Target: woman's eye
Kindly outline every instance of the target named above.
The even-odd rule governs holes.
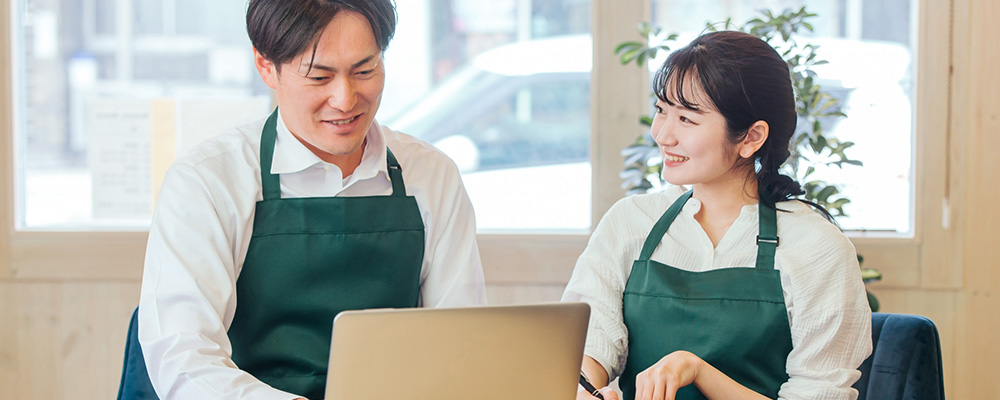
[[[681,120],[679,121],[686,123],[694,123],[691,120],[686,117],[682,116],[678,118]]]
[[[662,109],[659,105],[655,105],[654,108],[656,113],[661,114],[664,112],[663,107]]]

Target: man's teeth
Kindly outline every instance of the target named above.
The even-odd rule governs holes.
[[[677,156],[673,156],[665,155],[664,157],[665,161],[674,162],[681,162],[686,161],[690,158],[689,157]]]
[[[356,116],[349,119],[343,120],[336,120],[330,121],[328,122],[334,125],[344,125],[352,122],[358,118],[358,116]]]

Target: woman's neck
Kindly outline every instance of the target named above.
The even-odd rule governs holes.
[[[701,201],[701,208],[695,217],[712,242],[713,247],[716,247],[742,210],[743,206],[757,203],[757,184],[756,180],[745,181],[741,179],[736,182],[726,182],[727,184],[719,185],[697,184],[693,186],[693,197]]]

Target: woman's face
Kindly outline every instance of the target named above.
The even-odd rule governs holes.
[[[708,185],[731,182],[739,176],[739,182],[743,182],[742,175],[738,175],[735,167],[739,156],[735,145],[729,142],[726,136],[726,121],[723,115],[718,111],[698,84],[696,74],[688,73],[684,87],[684,97],[689,101],[696,104],[696,108],[688,108],[681,104],[680,100],[672,97],[676,92],[673,82],[669,83],[665,92],[668,96],[667,100],[658,99],[651,129],[653,138],[658,145],[664,160],[662,176],[668,182],[675,185]]]

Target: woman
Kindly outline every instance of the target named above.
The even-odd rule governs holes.
[[[821,208],[791,198],[803,193],[799,183],[777,171],[789,155],[789,144],[797,120],[788,67],[775,50],[758,38],[741,32],[708,32],[669,56],[653,79],[658,99],[651,131],[664,157],[663,178],[672,185],[665,192],[627,197],[614,205],[600,222],[578,262],[562,300],[588,302],[593,309],[582,370],[599,389],[617,376],[625,399],[775,399],[853,399],[858,394],[850,387],[861,375],[856,369],[871,352],[870,314],[854,248]],[[601,391],[605,398],[618,399],[617,393],[606,387]],[[593,398],[582,390],[577,399]]]

